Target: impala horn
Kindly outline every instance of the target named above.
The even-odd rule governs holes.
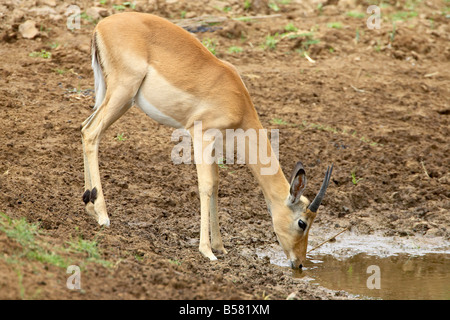
[[[313,201],[309,206],[308,209],[313,212],[317,212],[318,209],[325,195],[331,176],[333,168],[333,164],[332,163],[331,167],[328,167],[321,187],[318,194],[316,196]]]

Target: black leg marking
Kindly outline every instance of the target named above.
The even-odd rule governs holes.
[[[94,187],[91,192],[90,195],[90,200],[94,205],[94,203],[97,198],[97,191],[96,187]]]
[[[91,196],[91,192],[90,190],[86,190],[84,193],[82,198],[84,203],[85,203],[85,206],[90,200]]]

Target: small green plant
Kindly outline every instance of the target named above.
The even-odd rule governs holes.
[[[272,50],[275,50],[278,42],[279,40],[277,39],[278,35],[279,34],[274,34],[276,35],[267,35],[265,41],[265,42],[263,45],[264,48],[268,48]]]
[[[270,2],[268,5],[270,9],[276,12],[280,11],[280,9],[276,3],[274,2]]]
[[[128,2],[124,2],[123,5],[130,8],[134,10],[136,6],[137,5],[133,2],[126,1]]]
[[[169,263],[179,266],[183,263],[182,262],[176,259],[169,259]]]
[[[314,34],[311,32],[306,32],[308,33],[303,33],[297,36],[304,38],[305,39],[302,39],[300,47],[297,51],[298,52],[302,55],[309,50],[310,46],[321,42],[320,41],[319,39],[315,39],[313,38]]]
[[[225,6],[222,10],[223,12],[227,13],[231,11],[233,9],[229,6]]]
[[[216,55],[216,48],[217,44],[215,40],[210,38],[207,38],[203,40],[202,43],[213,55]]]
[[[139,254],[135,254],[134,256],[137,261],[143,261],[144,257]]]
[[[355,169],[351,171],[351,174],[352,182],[355,186],[356,185],[362,180],[363,180],[363,178],[359,178],[359,179],[356,178],[356,174]]]
[[[187,13],[187,11],[183,10],[182,12],[181,10],[180,17],[181,19],[185,19],[185,17]]]
[[[396,32],[396,24],[397,23],[393,22],[393,28],[389,35],[390,39],[391,44],[394,41]]]
[[[55,49],[59,47],[61,45],[57,42],[53,42],[55,43],[52,43],[49,45],[51,49]]]
[[[273,124],[280,125],[287,125],[288,123],[284,120],[280,118],[274,118],[269,121]]]
[[[319,16],[322,15],[323,11],[323,4],[321,3],[320,2],[317,6],[317,8]]]
[[[69,241],[67,243],[69,251],[79,253],[87,254],[88,256],[87,261],[92,262],[96,262],[94,263],[100,264],[106,267],[110,267],[113,265],[112,262],[104,260],[101,257],[98,246],[98,242],[94,239],[95,240],[86,240],[79,236],[78,239]]]
[[[338,22],[330,22],[332,23],[328,23],[327,26],[327,27],[337,29],[342,29],[343,25],[342,27],[342,23]]]
[[[226,158],[222,158],[224,157],[220,158],[216,161],[218,161],[218,166],[223,169],[227,169],[226,160]]]
[[[392,21],[402,21],[410,19],[417,16],[419,14],[415,11],[400,11],[393,13],[391,16]]]
[[[228,50],[229,53],[239,53],[243,52],[243,48],[238,46],[231,46]]]
[[[36,52],[36,51],[30,53],[29,56],[32,57],[39,57],[44,59],[48,59],[51,58],[51,52],[49,52],[45,50],[42,49],[40,52]]]
[[[101,0],[98,2],[102,5],[106,5],[108,0]]]
[[[292,23],[290,23],[284,27],[284,30],[288,32],[294,32],[298,31],[298,28],[294,26],[294,24]]]
[[[0,232],[4,232],[6,236],[20,244],[22,248],[22,251],[18,257],[26,257],[27,259],[34,260],[54,265],[58,267],[68,267],[68,262],[64,258],[52,250],[46,248],[45,244],[41,243],[35,239],[40,234],[39,229],[39,225],[37,224],[28,223],[25,218],[17,219],[12,219],[3,213],[0,213]],[[12,261],[13,259],[8,260]]]
[[[358,27],[356,30],[355,38],[355,42],[358,43],[359,43],[360,39],[360,32]]]
[[[119,5],[113,4],[113,6],[112,6],[114,10],[121,11],[125,10],[127,8],[123,5]]]
[[[347,271],[348,275],[351,276],[353,275],[353,269],[352,265],[350,265]]]
[[[126,141],[127,139],[124,135],[124,133],[118,133],[116,137],[115,138],[116,140],[121,141]]]
[[[54,69],[53,69],[57,74],[61,75],[65,73],[66,71],[67,70],[56,68]]]
[[[346,13],[346,15],[349,17],[361,19],[365,17],[365,14],[360,12],[358,12],[351,11]]]
[[[381,45],[379,41],[376,42],[378,43],[374,46],[374,50],[377,52],[380,52],[381,50]]]
[[[34,238],[37,233],[38,235],[38,224],[30,224],[23,218],[14,220],[9,217],[4,213],[0,213],[0,231],[5,232],[6,236],[16,241],[23,246],[26,246],[34,243]]]
[[[97,20],[90,16],[85,12],[83,12],[80,14],[80,18],[90,23],[91,23],[95,24]]]
[[[251,0],[245,0],[244,3],[244,10],[250,10],[252,6],[252,4]]]

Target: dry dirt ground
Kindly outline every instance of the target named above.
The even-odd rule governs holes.
[[[97,21],[105,16],[124,11],[138,11],[152,13],[186,25],[220,58],[233,63],[239,70],[265,127],[280,131],[280,162],[287,176],[298,159],[304,163],[310,181],[305,196],[314,197],[328,164],[334,163],[333,179],[314,226],[334,231],[350,225],[350,231],[365,234],[380,232],[385,235],[439,237],[449,240],[450,198],[449,116],[450,112],[450,23],[449,0],[368,1],[239,1],[100,1],[93,7],[92,1],[2,0],[0,7],[0,211],[0,298],[6,299],[284,299],[293,292],[298,299],[333,299],[350,298],[345,292],[329,290],[292,277],[291,270],[276,267],[255,255],[257,249],[277,242],[262,193],[247,167],[238,165],[221,165],[219,199],[221,228],[228,255],[219,255],[216,262],[208,262],[198,251],[200,217],[195,165],[173,165],[169,157],[175,144],[170,138],[173,129],[159,125],[134,107],[108,130],[100,145],[100,171],[112,226],[103,229],[85,213],[82,198],[84,184],[80,123],[90,115],[94,101],[93,76],[90,65],[90,35]],[[68,291],[66,267],[71,264],[81,266],[82,290]],[[368,29],[366,8],[376,3],[382,11],[380,29]],[[77,4],[81,10],[80,29],[68,30],[66,23],[69,4]],[[193,18],[214,15],[216,20],[200,28],[192,25]],[[275,15],[255,20],[241,17]],[[27,30],[23,24],[28,20],[34,21]]]

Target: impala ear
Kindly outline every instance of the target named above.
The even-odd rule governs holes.
[[[295,204],[298,202],[306,187],[307,181],[305,170],[301,162],[299,161],[296,165],[292,173],[289,182],[290,180],[290,192],[289,201],[291,204]]]

